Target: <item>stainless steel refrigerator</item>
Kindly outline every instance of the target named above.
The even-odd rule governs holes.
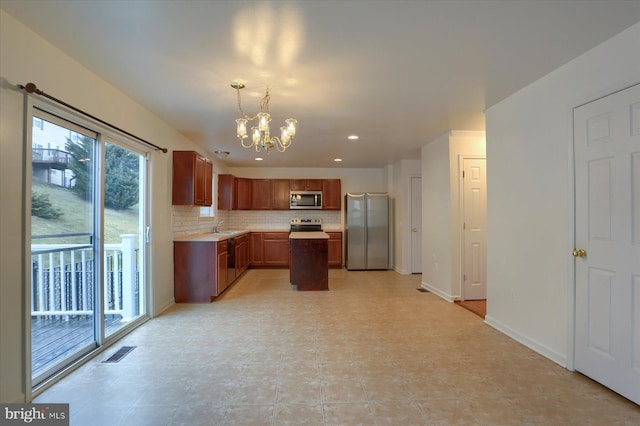
[[[346,215],[346,268],[350,270],[389,269],[389,202],[387,193],[363,193],[357,194],[347,193],[345,197]]]

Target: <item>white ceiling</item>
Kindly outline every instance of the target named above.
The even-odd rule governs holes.
[[[419,159],[421,146],[450,130],[483,130],[485,109],[640,20],[640,1],[552,0],[518,1],[447,0],[443,1],[283,1],[31,0],[1,0],[0,7],[166,121],[190,139],[212,151],[220,148],[231,153],[225,162],[231,166],[300,167],[381,167],[402,159]],[[234,119],[239,117],[232,81],[244,82],[243,109],[253,115],[268,85],[271,97],[272,133],[276,135],[285,118],[293,117],[299,121],[297,138],[285,153],[272,152],[261,162],[254,161],[255,151],[241,148],[236,136]],[[346,139],[353,132],[361,137],[355,142]],[[335,157],[344,158],[342,163],[332,162]]]

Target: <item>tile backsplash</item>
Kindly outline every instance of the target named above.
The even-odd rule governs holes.
[[[216,224],[220,221],[225,221],[228,212],[224,211],[219,211],[216,217],[200,217],[200,207],[184,206],[174,206],[172,208],[172,216],[173,236],[176,237],[211,232]]]
[[[290,218],[322,218],[323,230],[342,230],[342,215],[340,211],[298,211],[294,210],[288,211],[216,211],[216,217],[200,217],[200,211],[199,207],[183,206],[172,206],[173,237],[210,232],[219,221],[224,221],[220,229],[227,230],[288,230]]]

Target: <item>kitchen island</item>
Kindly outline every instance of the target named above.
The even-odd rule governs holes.
[[[318,291],[329,290],[328,283],[328,245],[329,235],[322,231],[315,232],[291,232],[289,236],[290,242],[291,263],[290,266],[290,283],[296,287],[298,291]]]

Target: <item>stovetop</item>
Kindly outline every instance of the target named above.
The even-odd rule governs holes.
[[[290,221],[290,232],[313,232],[322,231],[322,220],[318,218],[313,219],[305,218],[291,218]]]

